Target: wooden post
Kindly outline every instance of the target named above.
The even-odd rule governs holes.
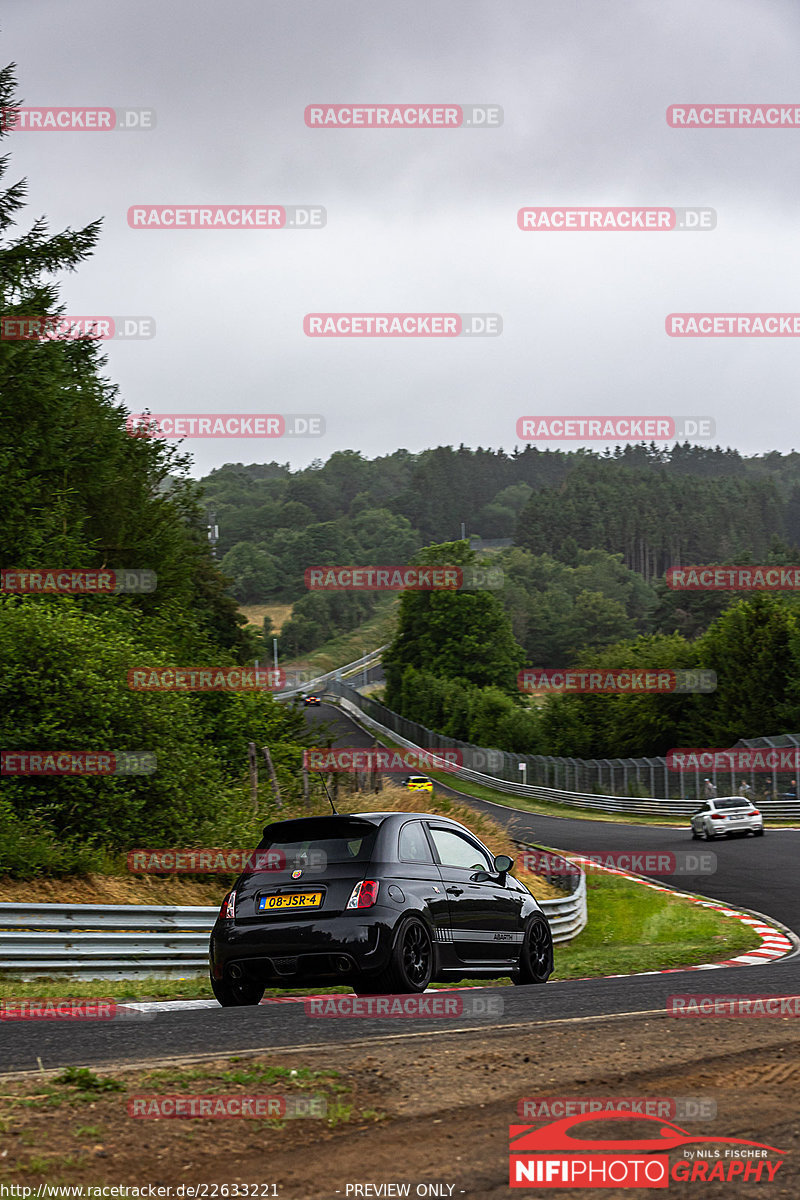
[[[258,811],[258,768],[256,750],[256,746],[254,742],[248,742],[248,757],[251,793],[251,801],[254,813]]]
[[[270,773],[273,791],[275,796],[276,803],[278,808],[282,808],[282,803],[279,784],[268,746],[263,746],[262,750]]]

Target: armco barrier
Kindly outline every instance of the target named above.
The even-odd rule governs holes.
[[[219,907],[193,906],[77,905],[0,903],[0,972],[12,972],[27,976],[58,975],[63,977],[108,978],[178,974],[201,971],[207,967],[209,937]],[[587,921],[585,875],[564,875],[564,883],[571,882],[576,889],[562,898],[540,902],[553,930],[554,942],[569,941],[585,927]]]
[[[499,776],[464,767],[448,773],[455,777],[478,783],[501,793],[545,800],[568,806],[619,814],[686,817],[698,809],[697,798],[645,797],[600,794],[516,782]],[[331,679],[326,686],[331,696],[339,697],[339,705],[358,723],[404,747],[432,751],[446,747],[462,749],[466,761],[472,756],[488,762],[530,762],[536,756],[512,755],[506,752],[476,747],[437,733],[394,713],[370,697],[365,697],[341,680]],[[758,805],[767,820],[789,821],[800,820],[800,800],[767,800],[759,796]],[[779,739],[755,739],[740,744],[750,746]],[[398,731],[404,729],[417,735],[415,740]],[[380,713],[384,721],[376,719],[375,713]],[[579,760],[570,760],[579,765]]]
[[[584,870],[546,877],[566,894],[562,898],[541,900],[540,904],[547,917],[552,933],[554,943],[569,941],[584,929],[588,920],[587,907],[586,876]],[[542,848],[532,846],[526,843],[517,842],[516,845],[523,851]],[[550,861],[562,861],[558,855],[551,851],[547,851]]]
[[[218,911],[217,907],[0,903],[0,971],[40,975],[55,974],[102,978],[117,978],[132,975],[163,974],[196,970],[207,964],[208,937]]]
[[[331,680],[341,680],[344,676],[356,673],[361,670],[379,663],[383,652],[387,647],[388,643],[366,655],[343,666],[304,682],[302,686],[290,687],[275,692],[273,697],[277,700],[294,698],[304,693],[314,693],[321,690]],[[287,673],[287,681],[292,673],[290,669]]]

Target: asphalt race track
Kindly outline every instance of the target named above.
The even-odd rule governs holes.
[[[398,1019],[319,1019],[306,1016],[303,1003],[265,1002],[256,1008],[233,1009],[160,1006],[140,1020],[82,1023],[0,1022],[0,1071],[32,1071],[55,1068],[70,1064],[93,1066],[275,1050],[281,1047],[318,1046],[323,1053],[326,1044],[410,1037],[435,1029],[444,1036],[455,1033],[440,1020],[414,1019],[412,1029]],[[557,818],[526,814],[463,797],[476,807],[487,810],[521,840],[577,851],[714,850],[719,866],[713,875],[659,877],[659,881],[753,910],[795,931],[800,930],[800,893],[797,864],[800,853],[800,830],[767,830],[765,837],[694,843],[686,828],[664,828]],[[505,1010],[500,1018],[458,1018],[458,1028],[480,1028],[487,1034],[492,1026],[527,1026],[521,1037],[535,1037],[540,1022],[574,1020],[591,1016],[664,1011],[666,998],[676,992],[755,993],[784,996],[800,994],[800,951],[769,965],[550,983],[546,987],[483,989],[486,996],[501,994]],[[311,723],[329,722],[337,732],[338,745],[369,746],[373,740],[332,705],[306,711]]]

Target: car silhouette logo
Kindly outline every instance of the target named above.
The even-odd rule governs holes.
[[[542,1127],[511,1126],[510,1149],[512,1153],[529,1152],[549,1153],[570,1151],[584,1153],[590,1150],[605,1152],[631,1151],[639,1153],[658,1153],[694,1143],[732,1144],[762,1148],[780,1154],[786,1153],[773,1146],[744,1139],[694,1134],[658,1118],[618,1110],[601,1114],[585,1114],[567,1117]],[[656,1135],[646,1138],[604,1140],[584,1138],[570,1132],[574,1125],[591,1124],[599,1121],[649,1122],[648,1126],[640,1126]]]

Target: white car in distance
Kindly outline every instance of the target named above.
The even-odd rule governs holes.
[[[764,835],[763,817],[760,812],[750,800],[743,796],[708,798],[695,812],[691,818],[692,838],[708,840],[738,833],[760,836]]]

